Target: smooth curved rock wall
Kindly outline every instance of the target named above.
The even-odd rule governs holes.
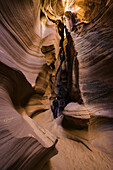
[[[31,96],[35,95],[35,91],[31,85],[35,85],[35,81],[43,66],[47,61],[44,55],[41,51],[41,46],[45,45],[46,46],[54,44],[57,55],[59,39],[56,27],[54,24],[49,23],[42,27],[42,21],[40,21],[40,1],[25,0],[23,1],[6,1],[0,0],[0,6],[1,10],[0,41],[0,153],[1,153],[0,157],[1,161],[0,165],[0,169],[31,169],[36,165],[38,170],[43,166],[46,161],[56,154],[55,146],[56,138],[47,131],[38,125],[38,124],[28,117],[24,109],[23,108],[26,104]],[[47,22],[47,19],[43,22]]]
[[[13,1],[5,1],[1,0],[0,2],[1,14],[1,22],[2,20],[0,27],[0,40],[1,38],[0,47],[0,61],[11,67],[15,68],[23,72],[29,82],[34,86],[35,82],[37,76],[41,69],[42,65],[46,63],[46,60],[43,53],[41,51],[41,46],[45,45],[46,43],[46,46],[53,44],[55,45],[56,53],[57,54],[58,53],[59,39],[57,31],[55,24],[50,23],[44,23],[43,27],[42,28],[42,23],[40,20],[40,12],[41,10],[40,1],[34,1],[30,0],[18,1],[19,0]],[[45,32],[47,34],[42,34]],[[47,22],[47,18],[46,17],[46,22]]]
[[[87,108],[90,112],[91,115],[99,115],[113,117],[113,30],[112,32],[113,24],[113,19],[112,21],[113,13],[113,0],[110,5],[103,11],[99,17],[100,18],[95,19],[94,24],[92,21],[90,24],[83,26],[79,31],[79,29],[73,33],[72,34],[76,51],[78,52],[78,54],[77,58],[79,62],[79,84],[82,97],[83,100]]]
[[[31,169],[36,166],[40,169],[41,169],[46,161],[51,157],[57,153],[55,149],[56,138],[46,130],[41,127],[37,123],[27,116],[24,109],[21,107],[26,103],[30,96],[34,93],[32,88],[31,86],[27,81],[24,75],[20,72],[11,68],[10,68],[2,63],[0,63],[0,161],[0,169]]]
[[[9,66],[17,69],[22,71],[30,82],[30,83],[34,84],[34,81],[37,75],[41,68],[41,65],[45,63],[46,61],[43,56],[40,49],[40,39],[41,41],[40,35],[36,34],[35,27],[36,27],[36,23],[34,14],[35,10],[32,1],[20,1],[16,0],[18,1],[2,1],[0,2],[1,10],[1,19],[2,23],[0,27],[1,35],[0,39],[1,39],[0,60]],[[36,18],[39,18],[40,13],[39,2],[37,4],[37,8],[38,12]]]

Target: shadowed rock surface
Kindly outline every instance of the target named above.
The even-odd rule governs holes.
[[[76,127],[78,129],[86,128],[88,127],[88,123],[90,118],[90,115],[88,111],[84,106],[85,105],[81,105],[77,103],[69,103],[65,108],[63,112],[64,118],[62,124],[63,122],[63,126],[67,126],[67,128],[70,127],[74,128]]]
[[[49,158],[55,154],[56,154],[55,147],[55,143],[57,142],[56,138],[52,135],[46,130],[41,127],[35,122],[30,118],[27,115],[25,111],[22,107],[22,106],[26,104],[24,103],[33,92],[33,90],[31,86],[27,81],[23,74],[4,65],[4,64],[0,63],[0,157],[1,161],[0,165],[0,169],[9,169],[7,168],[14,169],[30,169],[37,165],[37,163],[40,169]]]
[[[112,45],[113,43],[112,30],[113,22],[111,18],[112,18],[113,14],[112,12],[113,8],[113,3],[111,0],[111,3],[101,15],[100,17],[96,19],[87,26],[84,25],[83,30],[78,33],[72,33],[73,41],[74,39],[75,49],[76,49],[78,53],[77,58],[79,62],[79,82],[81,94],[86,107],[93,115],[101,115],[109,117],[113,117],[113,111],[112,113],[113,107],[113,49]]]

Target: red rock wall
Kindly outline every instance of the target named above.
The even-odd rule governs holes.
[[[98,17],[93,21],[89,24],[84,26],[76,31],[72,35],[74,42],[75,48],[78,53],[77,60],[78,58],[79,64],[79,82],[81,94],[84,102],[88,109],[92,115],[96,115],[113,116],[113,30],[113,19],[112,21],[113,15],[113,1],[111,1],[111,4],[104,9],[100,15],[99,13],[99,19]]]

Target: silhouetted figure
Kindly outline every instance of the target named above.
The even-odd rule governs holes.
[[[53,108],[52,108],[54,119],[58,118],[57,117],[58,110],[59,108],[59,104],[57,98],[57,96],[54,101],[53,99]]]

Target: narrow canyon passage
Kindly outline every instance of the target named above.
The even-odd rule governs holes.
[[[96,169],[109,170],[113,170],[113,19],[113,0],[50,0],[8,0],[0,0],[1,19],[0,30],[0,170],[10,169],[37,170],[91,170]]]

